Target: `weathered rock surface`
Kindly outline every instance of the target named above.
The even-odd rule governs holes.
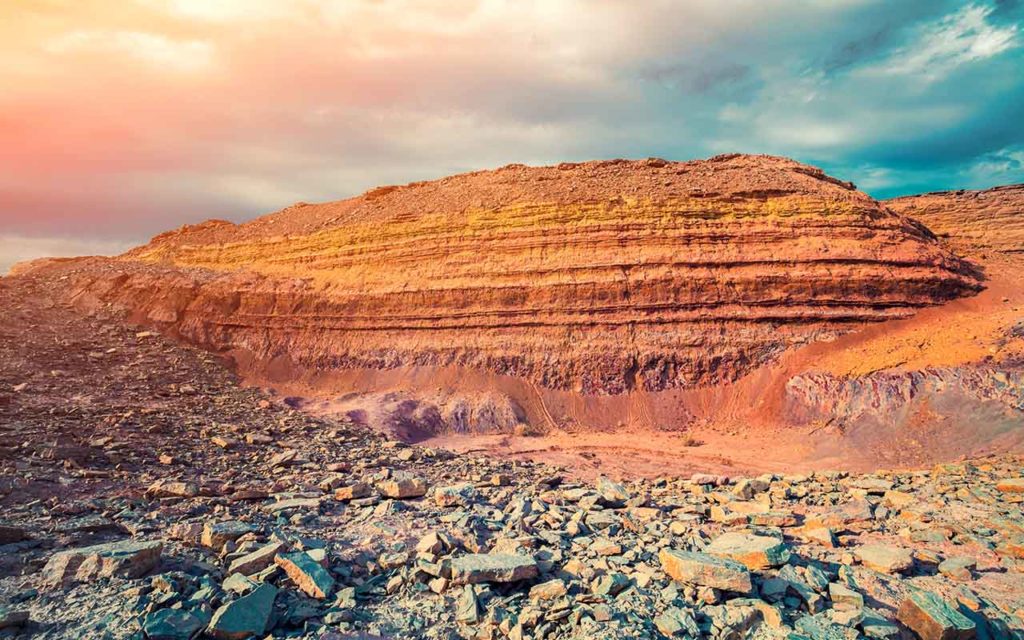
[[[692,162],[610,161],[536,168],[512,166],[399,187],[384,187],[346,201],[293,207],[243,225],[212,223],[165,234],[117,260],[84,262],[72,271],[67,290],[82,303],[110,303],[126,309],[132,317],[207,348],[232,352],[239,364],[265,375],[294,375],[302,371],[453,365],[523,378],[545,387],[611,395],[635,389],[655,390],[733,380],[790,347],[843,332],[868,322],[905,317],[916,309],[972,293],[980,286],[972,268],[939,244],[925,229],[815,168],[776,157],[733,155]]]
[[[491,554],[471,554],[455,558],[452,562],[451,570],[453,582],[460,584],[473,584],[487,582],[503,583],[529,579],[539,574],[537,564],[533,558],[514,554],[493,553]]]
[[[256,636],[261,636],[266,630],[272,614],[274,602],[279,591],[273,584],[262,584],[251,593],[224,605],[215,612],[206,633],[219,640],[244,640]]]
[[[916,632],[922,640],[971,640],[976,637],[977,631],[974,623],[955,608],[933,593],[915,590],[910,592],[899,608],[898,616],[901,621]]]
[[[62,588],[74,583],[99,578],[115,576],[129,578],[141,577],[153,569],[159,564],[164,544],[159,541],[143,542],[128,541],[98,545],[65,551],[54,555],[43,569],[45,587]]]
[[[659,554],[659,559],[665,572],[679,582],[739,593],[747,593],[751,591],[752,585],[750,573],[744,565],[733,560],[715,557],[704,553],[681,551],[670,549],[662,549]]]
[[[969,253],[992,251],[1014,254],[1024,254],[1024,185],[1007,185],[984,190],[965,190],[938,192],[896,198],[883,202],[887,207],[908,217],[918,220],[951,245]]]

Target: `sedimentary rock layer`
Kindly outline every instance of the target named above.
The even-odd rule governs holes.
[[[967,252],[994,251],[1009,253],[1024,254],[1024,185],[1007,185],[984,190],[965,190],[938,192],[892,199],[884,202],[890,209],[918,220],[953,246]]]
[[[783,158],[733,155],[692,162],[612,161],[533,168],[518,165],[405,186],[380,188],[349,200],[319,205],[298,205],[243,225],[212,222],[166,234],[114,261],[82,263],[71,270],[69,289],[82,303],[119,305],[141,320],[215,350],[230,351],[244,365],[268,375],[287,375],[296,370],[456,365],[525,378],[544,387],[613,394],[635,389],[655,390],[732,380],[790,347],[837,334],[866,322],[906,317],[917,309],[976,292],[981,287],[972,266],[946,249],[920,224],[884,208],[865,194],[813,168]]]

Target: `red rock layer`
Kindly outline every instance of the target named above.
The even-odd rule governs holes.
[[[83,303],[120,305],[138,319],[215,350],[229,351],[253,371],[287,377],[298,371],[453,365],[520,377],[545,387],[607,394],[709,384],[737,378],[794,345],[834,336],[866,322],[906,317],[916,309],[976,292],[980,286],[973,267],[942,247],[928,230],[814,168],[776,157],[732,155],[691,162],[613,161],[531,168],[519,165],[399,187],[383,187],[343,202],[295,206],[243,225],[213,222],[168,233],[114,261],[93,261],[70,268],[70,289]]]
[[[887,200],[884,204],[894,211],[919,220],[935,233],[956,248],[973,253],[988,251],[1024,254],[1024,185],[1009,185],[976,191],[964,190],[930,193]]]

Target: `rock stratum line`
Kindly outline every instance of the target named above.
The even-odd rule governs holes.
[[[924,226],[883,206],[855,188],[812,167],[776,157],[733,155],[692,162],[608,161],[534,168],[516,165],[400,187],[383,187],[346,201],[292,207],[242,225],[214,221],[164,234],[115,260],[90,260],[68,268],[69,292],[84,306],[114,305],[132,317],[209,349],[227,353],[257,373],[289,376],[300,371],[456,366],[521,378],[545,388],[603,395],[703,386],[735,380],[794,346],[833,338],[865,323],[909,317],[918,309],[973,294],[982,288],[978,269],[943,246]]]

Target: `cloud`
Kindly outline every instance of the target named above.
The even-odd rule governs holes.
[[[89,255],[114,255],[122,253],[133,245],[128,241],[109,241],[62,237],[30,237],[0,233],[0,276],[6,274],[15,263],[43,257],[65,257]]]
[[[910,43],[897,49],[878,65],[864,69],[865,73],[874,73],[922,78],[931,81],[941,78],[957,67],[991,58],[1017,45],[1018,29],[1016,25],[998,26],[988,21],[995,7],[976,5],[969,5],[919,29]]]
[[[73,31],[53,39],[44,46],[45,50],[53,54],[78,56],[90,53],[107,53],[117,55],[123,54],[135,57],[161,69],[186,72],[199,71],[212,63],[214,48],[210,43],[199,40],[177,40],[158,34],[136,31]]]
[[[81,0],[13,1],[0,6],[0,232],[28,237],[68,235],[135,242],[169,228],[213,217],[243,220],[293,203],[343,198],[376,186],[519,162],[536,164],[609,157],[699,158],[728,150],[790,155],[860,183],[877,195],[1024,179],[1014,155],[1024,144],[1024,56],[1018,42],[1022,8],[1013,2],[963,4],[954,0],[806,2],[798,0],[711,1],[549,0],[297,0],[288,3],[269,0]]]

